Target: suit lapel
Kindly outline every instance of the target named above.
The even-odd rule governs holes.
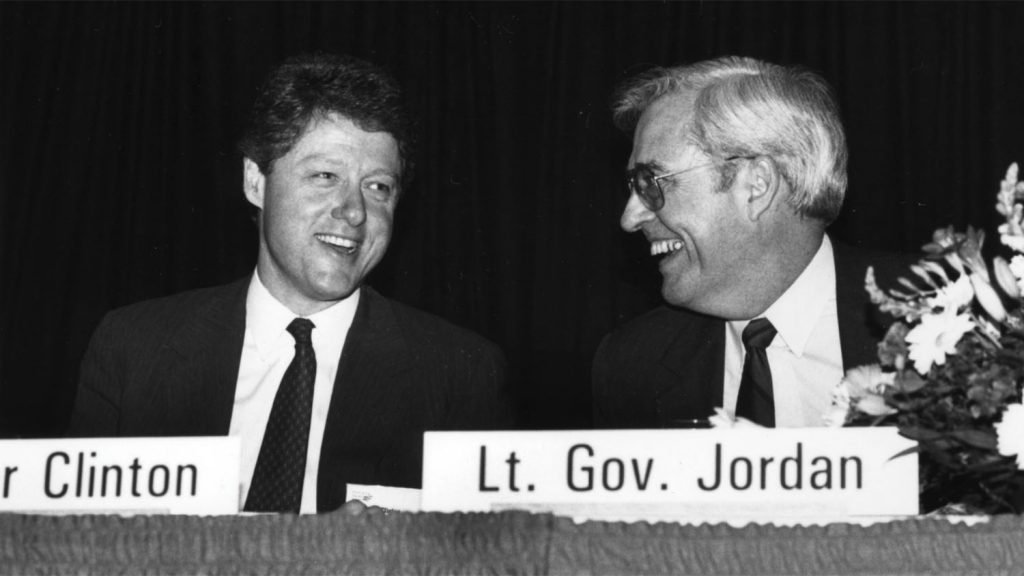
[[[723,395],[725,340],[724,321],[679,310],[681,329],[676,332],[661,357],[662,376],[656,378],[655,391],[660,422],[662,426],[672,427],[673,421],[705,418],[712,413],[714,408],[722,405]],[[836,273],[836,298],[841,350],[844,370],[860,365],[877,362],[877,343],[884,333],[873,312],[873,308],[864,288],[864,276],[869,263],[867,258],[854,249],[833,242]]]
[[[664,371],[662,376],[656,378],[655,391],[659,420],[662,427],[680,427],[685,420],[705,419],[712,414],[715,407],[722,405],[724,370],[724,321],[679,310],[681,327],[669,341],[661,357],[660,364]]]
[[[659,369],[652,374],[660,425],[671,428],[674,421],[705,418],[713,412],[714,407],[721,406],[723,397],[725,330],[724,321],[679,310],[678,330],[652,335],[651,342],[664,337],[669,343],[661,355]],[[905,257],[889,254],[869,254],[833,241],[836,275],[836,298],[841,350],[844,371],[860,365],[878,363],[877,345],[892,319],[879,314],[872,304],[864,288],[865,273],[869,265],[875,266],[881,279],[897,275],[909,260]]]
[[[364,286],[361,290],[360,301],[342,351],[330,404],[321,452],[318,482],[318,510],[333,510],[344,502],[346,481],[353,481],[353,475],[373,475],[373,470],[346,470],[346,454],[369,436],[380,437],[403,427],[394,421],[402,416],[393,406],[404,397],[401,385],[417,380],[410,376],[412,364],[409,350],[389,303],[371,288]]]
[[[865,273],[870,262],[854,249],[835,242],[833,242],[836,273],[836,298],[841,350],[844,371],[860,365],[878,363],[877,344],[884,334],[883,329],[876,319],[873,308],[864,286]]]
[[[162,349],[151,376],[151,389],[153,429],[167,435],[226,435],[229,429],[245,331],[245,302],[249,280],[246,278],[220,289],[172,334]]]

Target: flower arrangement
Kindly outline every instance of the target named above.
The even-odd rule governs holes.
[[[925,248],[926,256],[911,268],[912,278],[899,278],[900,288],[884,291],[875,282],[873,270],[869,268],[864,283],[874,305],[897,318],[879,345],[879,364],[849,370],[835,391],[827,425],[897,425],[901,435],[919,442],[922,510],[927,511],[954,504],[971,513],[1024,512],[1024,405],[1021,400],[1024,377],[1024,210],[1024,182],[1018,182],[1018,165],[1012,164],[1001,183],[996,208],[1006,221],[998,227],[1002,244],[1012,250],[1012,259],[994,258],[990,269],[981,254],[985,233],[970,227],[962,234],[951,227],[937,230]]]

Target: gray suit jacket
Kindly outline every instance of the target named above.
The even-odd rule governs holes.
[[[345,502],[345,483],[420,487],[423,431],[431,430],[510,429],[512,410],[505,391],[503,354],[491,342],[436,317],[384,298],[365,285],[341,356],[324,435],[317,483],[319,512],[333,510]],[[108,313],[95,332],[82,363],[78,392],[68,432],[69,436],[176,436],[227,435],[229,428],[245,330],[245,303],[249,278],[228,285],[193,291],[128,306]]]
[[[709,418],[714,408],[722,405],[724,372],[725,329],[723,320],[663,305],[631,321],[604,338],[595,356],[592,374],[593,413],[595,426],[603,428],[648,428],[675,427],[680,421]],[[871,303],[864,289],[864,278],[868,266],[874,266],[878,278],[892,278],[907,274],[907,265],[917,259],[890,253],[868,252],[833,242],[836,272],[837,309],[844,369],[877,362],[877,345],[893,319],[880,314]]]

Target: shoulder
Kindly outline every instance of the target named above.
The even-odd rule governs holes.
[[[592,366],[592,378],[600,379],[607,378],[617,379],[621,377],[632,379],[638,366],[648,366],[659,362],[670,349],[690,346],[686,343],[705,341],[721,333],[722,320],[698,314],[682,309],[661,305],[623,324],[604,337],[596,350]]]
[[[662,305],[624,323],[605,337],[601,347],[605,349],[612,349],[629,346],[634,343],[642,344],[649,341],[663,341],[667,338],[682,331],[706,330],[718,325],[721,321],[713,318],[678,308]]]
[[[834,256],[837,268],[866,268],[870,266],[887,270],[903,268],[919,260],[924,255],[916,253],[899,252],[888,250],[869,249],[838,241],[833,238],[832,242]]]
[[[123,306],[112,311],[112,313],[127,315],[137,315],[143,313],[160,313],[165,310],[178,312],[199,309],[214,303],[240,295],[244,297],[248,288],[249,278],[247,277],[224,285],[194,289],[165,296],[141,301]]]
[[[496,344],[474,332],[433,314],[383,296],[371,288],[364,287],[364,295],[367,299],[367,305],[389,314],[393,319],[406,345],[415,350],[423,350],[435,353],[455,352],[478,355],[501,356],[500,350]]]
[[[145,300],[113,309],[105,315],[96,331],[109,337],[138,338],[149,340],[153,336],[172,333],[176,327],[199,315],[207,315],[215,311],[223,311],[233,304],[244,306],[245,295],[248,287],[248,278],[244,278],[229,284],[186,291],[167,296]]]
[[[872,268],[876,278],[881,285],[894,285],[898,277],[907,274],[911,265],[919,261],[924,255],[913,253],[868,249],[855,246],[832,239],[834,257],[838,283],[855,285],[862,289],[868,268]]]

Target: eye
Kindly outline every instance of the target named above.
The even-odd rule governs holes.
[[[307,178],[313,186],[321,188],[330,188],[335,186],[339,182],[339,177],[336,173],[328,171],[318,171],[314,170],[309,172]]]
[[[374,198],[380,201],[387,201],[395,195],[396,187],[388,181],[370,181],[363,185]]]

